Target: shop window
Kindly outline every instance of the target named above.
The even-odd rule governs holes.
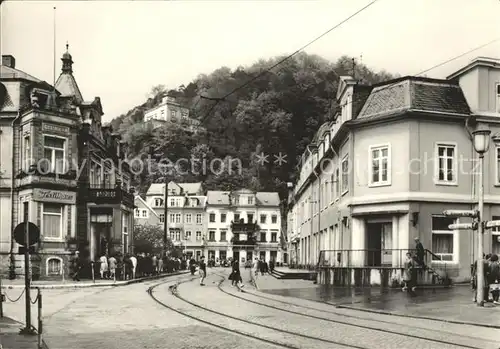
[[[47,275],[61,275],[62,273],[62,259],[57,257],[53,257],[48,259],[47,258],[46,265],[47,271]]]
[[[63,229],[63,221],[62,217],[63,213],[63,205],[57,204],[48,203],[44,203],[42,211],[42,233],[45,238],[52,239],[62,239],[63,235],[62,233]]]
[[[454,236],[455,232],[449,229],[448,226],[455,223],[455,219],[453,218],[441,216],[432,216],[432,252],[436,255],[440,257],[444,261],[453,261],[454,257],[454,252],[456,249]]]

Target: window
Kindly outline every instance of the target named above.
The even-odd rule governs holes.
[[[335,182],[334,195],[334,199],[338,199],[340,195],[340,187],[341,181],[339,173],[339,168],[337,167],[335,171]]]
[[[221,223],[225,223],[226,221],[226,214],[221,214]]]
[[[495,182],[496,185],[500,185],[500,147],[496,147],[495,150],[496,162],[495,167],[496,171]]]
[[[170,228],[169,233],[170,239],[173,241],[175,238],[175,231],[171,229]]]
[[[191,231],[186,231],[185,234],[185,238],[186,240],[190,240],[192,236],[192,235]]]
[[[442,184],[455,185],[457,181],[457,173],[456,150],[456,145],[452,144],[437,144],[436,149],[436,156],[437,160],[436,169],[436,183]]]
[[[247,217],[248,223],[253,223],[253,221],[254,215],[252,214],[247,214]]]
[[[192,223],[192,215],[191,213],[187,213],[185,216],[185,223],[190,223],[188,224]]]
[[[176,121],[177,114],[175,110],[171,110],[171,113],[172,121]]]
[[[197,213],[196,216],[196,224],[202,224],[202,215],[201,213]]]
[[[210,213],[209,217],[209,221],[212,223],[216,222],[215,221],[215,215],[214,213]]]
[[[161,119],[165,120],[163,119],[165,119],[164,110],[162,110],[160,111]]]
[[[277,234],[276,232],[272,232],[271,235],[271,242],[277,242]]]
[[[240,218],[240,214],[236,213],[234,215],[234,222],[239,222]]]
[[[52,136],[44,136],[44,164],[47,172],[64,173],[65,171],[65,147],[66,139]]]
[[[146,209],[142,209],[142,216],[143,218],[147,218],[148,214],[147,210]]]
[[[215,241],[215,231],[209,231],[209,241]]]
[[[191,199],[190,202],[190,206],[193,207],[197,207],[198,205],[198,199]]]
[[[24,222],[28,222],[29,220],[29,202],[27,201],[25,202],[23,202],[23,220]]]
[[[22,169],[27,171],[28,170],[31,163],[31,151],[30,136],[26,136],[24,137],[23,148],[23,152],[24,156],[23,160]]]
[[[438,256],[444,261],[452,261],[454,256],[455,249],[454,242],[454,231],[450,230],[448,226],[455,223],[455,219],[454,218],[439,216],[432,216],[432,252]]]
[[[175,223],[175,214],[170,214],[170,217],[169,222],[171,223]]]
[[[140,217],[140,210],[139,209],[135,209],[135,217],[138,218]]]
[[[175,216],[175,223],[181,223],[181,215],[180,213],[176,213]]]
[[[349,188],[349,181],[348,183],[349,175],[349,166],[348,155],[346,155],[343,159],[341,163],[342,173],[342,181],[341,179],[342,185],[341,194],[343,195],[348,192]]]
[[[163,205],[163,199],[157,198],[156,197],[154,203],[155,207],[162,207]]]
[[[266,224],[266,222],[267,216],[265,215],[260,215],[260,223],[262,224]]]
[[[266,242],[266,232],[261,232],[260,235],[260,241],[262,242]]]
[[[500,255],[500,227],[495,227],[491,229],[492,241],[492,251],[491,249],[492,254],[495,254]],[[493,215],[492,220],[500,220],[500,216],[494,216]]]
[[[253,202],[253,197],[249,196],[251,197],[248,197],[248,203],[249,205],[253,205],[254,201]]]
[[[239,205],[239,198],[238,197],[234,197],[234,203],[235,205]]]
[[[179,241],[181,240],[181,234],[180,230],[176,230],[175,235],[176,240]]]
[[[496,88],[496,112],[499,113],[500,113],[500,83],[497,83]]]
[[[220,241],[227,241],[226,238],[226,231],[221,231],[220,235],[221,237],[220,236]]]
[[[272,224],[276,224],[277,222],[277,215],[273,215],[272,214],[271,219]]]
[[[57,258],[49,258],[46,263],[47,263],[47,275],[61,275],[62,273],[62,264],[61,259]]]
[[[43,205],[43,214],[42,221],[43,219],[42,228],[42,233],[46,238],[53,239],[62,239],[63,235],[63,219],[62,221],[63,206],[59,204],[45,203]]]
[[[170,201],[170,205],[171,207],[175,207],[176,205],[176,200],[175,198],[171,198]]]
[[[161,214],[159,215],[160,223],[164,223],[165,219],[165,215],[163,214]]]
[[[370,168],[370,186],[390,185],[390,170],[389,166],[390,160],[390,150],[389,145],[383,145],[381,146],[371,146],[369,149],[369,155],[371,163]]]
[[[202,235],[201,236],[201,231],[197,231],[196,234],[196,241],[201,241]]]

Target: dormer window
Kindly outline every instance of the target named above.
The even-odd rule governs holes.
[[[191,199],[191,207],[197,207],[198,205],[198,199]]]
[[[159,198],[155,198],[154,205],[155,203],[155,207],[162,207],[163,205],[163,199]]]
[[[249,205],[253,205],[254,203],[253,197],[249,196],[248,199],[248,203]]]

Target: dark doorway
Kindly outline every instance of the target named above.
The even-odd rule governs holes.
[[[253,261],[253,252],[249,252],[251,251],[247,252],[247,260],[249,261]]]
[[[367,266],[374,267],[381,266],[381,260],[382,238],[382,223],[367,223],[366,236],[366,247],[367,251],[366,260]]]
[[[240,255],[239,251],[234,251],[233,254],[233,260],[238,261],[239,263]]]

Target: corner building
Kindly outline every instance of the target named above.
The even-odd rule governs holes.
[[[99,159],[110,158],[118,159],[120,146],[118,138],[109,135],[109,131],[101,126],[102,107],[97,96],[93,102],[85,102],[73,76],[71,55],[67,51],[62,58],[62,70],[55,87],[15,68],[14,56],[2,56],[0,80],[0,134],[2,178],[0,182],[0,252],[3,274],[9,269],[19,275],[24,274],[23,256],[18,254],[19,246],[14,241],[11,233],[16,225],[26,219],[38,225],[41,231],[40,243],[35,247],[36,253],[31,256],[33,278],[61,277],[68,274],[69,257],[76,249],[89,260],[94,260],[97,255],[104,252],[126,252],[133,241],[124,237],[128,225],[133,226],[133,214],[129,223],[126,217],[133,208],[133,199],[128,203],[126,198],[130,177],[126,171],[119,171],[117,166],[111,166],[115,171],[97,171],[88,159],[100,163]],[[117,209],[103,231],[107,244],[102,243],[103,249],[97,248],[100,237],[91,233],[93,224],[90,206],[110,204]],[[97,192],[107,185],[110,191],[104,194]],[[94,148],[98,143],[101,153],[96,157]]]
[[[442,215],[445,209],[471,210],[476,208],[478,197],[477,155],[473,148],[471,132],[480,127],[489,128],[495,136],[500,130],[500,60],[486,58],[478,58],[446,79],[433,79],[407,76],[372,86],[363,86],[350,77],[341,77],[337,97],[341,109],[334,121],[321,126],[302,158],[300,177],[290,194],[289,231],[290,248],[296,264],[321,266],[320,279],[321,283],[380,284],[390,285],[401,278],[400,274],[406,252],[415,249],[414,238],[419,237],[426,250],[426,263],[436,272],[420,281],[428,283],[447,277],[456,282],[470,280],[470,264],[477,258],[478,233],[471,231],[452,231],[447,226],[458,221]],[[485,156],[485,219],[500,219],[500,148],[491,142],[490,150]],[[500,253],[500,232],[488,230],[484,236],[485,252]]]

